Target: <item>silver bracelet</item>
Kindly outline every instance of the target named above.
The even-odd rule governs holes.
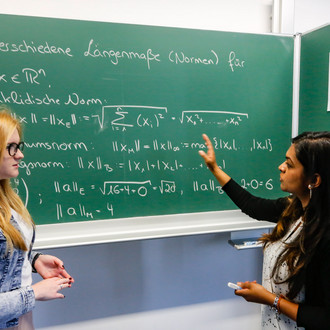
[[[278,312],[278,304],[280,297],[281,296],[277,295],[274,300],[272,307],[272,310],[273,308],[276,312],[277,314]]]

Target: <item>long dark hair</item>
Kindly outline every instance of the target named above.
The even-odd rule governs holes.
[[[312,196],[307,207],[303,209],[300,200],[295,196],[290,197],[288,205],[272,233],[263,237],[264,246],[265,244],[276,241],[284,236],[292,223],[300,217],[303,218],[304,224],[301,233],[293,242],[286,244],[286,248],[278,257],[272,273],[273,279],[279,283],[287,282],[289,285],[288,299],[293,299],[300,291],[305,283],[306,269],[312,258],[324,234],[330,227],[330,132],[325,131],[323,132],[305,132],[292,139],[298,161],[303,165],[305,179],[312,183],[315,181],[315,174],[319,175],[321,179],[321,183],[312,189]],[[288,277],[282,282],[278,281],[278,272],[279,266],[284,262],[288,265],[289,273]]]

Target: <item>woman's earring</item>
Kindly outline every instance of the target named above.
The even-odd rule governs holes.
[[[312,197],[312,192],[313,186],[310,184],[309,183],[308,187],[310,191],[310,200]]]

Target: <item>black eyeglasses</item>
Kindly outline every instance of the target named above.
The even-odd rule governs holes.
[[[19,142],[19,144],[15,143],[11,143],[7,145],[6,149],[7,149],[10,156],[15,156],[17,153],[18,149],[22,151],[23,151],[24,147],[24,142]]]

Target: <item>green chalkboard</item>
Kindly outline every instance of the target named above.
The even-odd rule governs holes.
[[[291,126],[293,51],[293,38],[286,36],[262,35],[83,21],[1,15],[0,59],[1,63],[0,102],[8,104],[25,126],[25,158],[20,164],[20,176],[15,182],[18,192],[26,203],[37,224],[46,224],[81,221],[234,209],[234,205],[225,195],[203,163],[197,151],[205,147],[201,135],[206,132],[214,143],[219,165],[229,172],[241,185],[258,195],[272,197],[280,196],[277,165],[282,161],[290,142]]]
[[[299,132],[308,131],[330,130],[330,106],[329,102],[330,88],[329,78],[330,38],[330,24],[321,28],[305,34],[301,38],[301,59],[300,82],[300,95]]]

